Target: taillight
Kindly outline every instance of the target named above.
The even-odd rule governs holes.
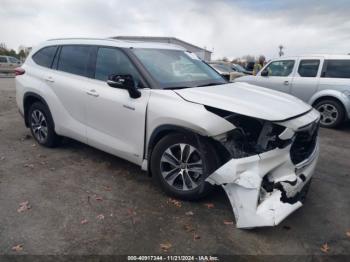
[[[26,72],[25,71],[23,68],[19,67],[17,68],[15,68],[15,75],[17,76],[22,75]]]

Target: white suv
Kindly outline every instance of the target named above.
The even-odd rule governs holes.
[[[289,95],[243,83],[229,83],[214,70],[191,53],[177,46],[168,44],[146,43],[136,43],[105,39],[58,39],[47,41],[33,50],[22,67],[16,71],[17,104],[26,124],[39,144],[50,147],[56,146],[62,136],[72,138],[135,163],[154,176],[167,193],[183,199],[195,199],[206,195],[214,185],[221,185],[227,194],[234,211],[238,228],[276,225],[292,212],[301,206],[317,161],[319,152],[317,139],[319,119],[319,113],[300,100]]]
[[[299,98],[313,106],[320,112],[321,116],[320,122],[321,126],[331,128],[339,126],[342,122],[350,119],[350,55],[306,55],[308,56],[289,57],[285,57],[270,61],[256,76],[245,76],[235,80],[238,82],[245,82],[264,87],[291,94]]]

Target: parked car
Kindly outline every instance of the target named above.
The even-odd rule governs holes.
[[[316,108],[321,114],[321,118],[320,122],[321,126],[330,128],[339,126],[344,121],[349,119],[350,115],[350,55],[307,55],[309,56],[289,57],[281,58],[271,61],[255,76],[248,76],[240,78],[237,81],[249,83],[291,94],[301,99]]]
[[[235,71],[242,73],[245,75],[252,75],[252,72],[245,69],[245,68],[238,64],[231,64],[231,68]]]
[[[158,43],[126,42],[108,39],[57,39],[44,42],[33,50],[21,68],[16,69],[16,100],[25,124],[40,145],[50,147],[58,145],[61,137],[70,137],[139,165],[157,180],[166,193],[179,198],[193,200],[207,195],[214,185],[220,185],[226,191],[236,217],[237,226],[243,228],[276,225],[291,213],[301,207],[315,168],[319,152],[317,139],[318,131],[319,113],[310,106],[298,99],[289,95],[244,83],[229,83],[195,55],[175,45]]]
[[[248,61],[247,63],[246,61],[245,67],[244,67],[246,71],[250,73],[251,76],[253,73],[255,62],[253,61]]]
[[[239,77],[246,75],[233,69],[232,68],[229,64],[221,63],[210,63],[208,64],[215,69],[220,75],[226,79],[231,82],[235,79]]]
[[[13,74],[14,74],[15,70],[15,68],[19,66],[21,64],[19,60],[16,58],[9,56],[4,56],[0,55],[0,73]]]

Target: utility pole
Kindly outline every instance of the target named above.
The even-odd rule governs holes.
[[[279,45],[278,49],[279,47],[279,55],[280,57],[284,55],[283,48],[284,50],[284,46],[283,45]]]

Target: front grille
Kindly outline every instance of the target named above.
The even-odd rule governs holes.
[[[315,148],[317,140],[319,126],[319,122],[314,122],[309,125],[303,128],[299,131],[297,131],[295,136],[294,141],[291,147],[290,153],[291,159],[294,164],[297,164],[303,161],[309,157],[313,152]]]

